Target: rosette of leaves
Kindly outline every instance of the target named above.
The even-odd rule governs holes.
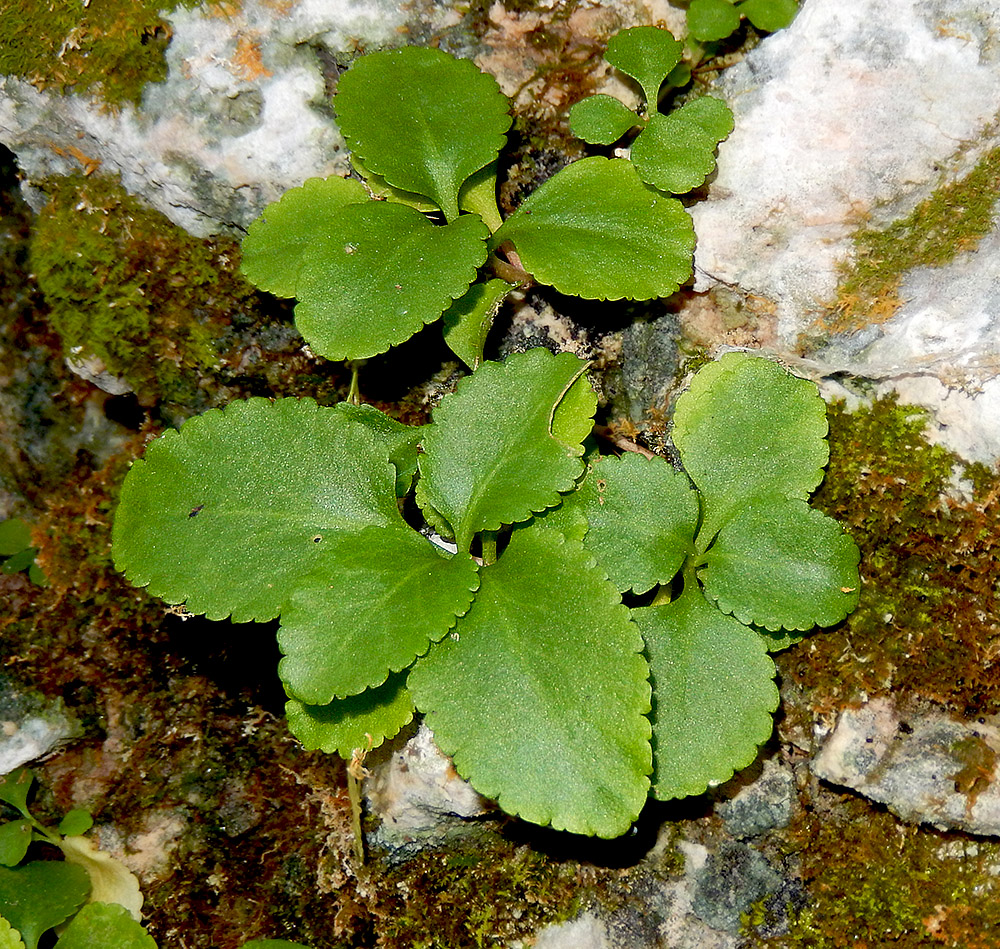
[[[631,161],[642,180],[662,191],[674,194],[684,194],[701,185],[716,167],[715,148],[733,129],[732,113],[723,101],[709,96],[700,97],[667,114],[660,113],[657,108],[660,87],[681,62],[684,46],[667,32],[651,27],[635,27],[616,34],[607,45],[606,58],[614,67],[635,81],[642,90],[642,104],[636,113],[615,97],[603,94],[591,96],[576,103],[570,110],[570,127],[573,134],[592,144],[607,145],[613,144],[635,129],[640,129],[631,146]]]
[[[473,368],[482,360],[484,340],[497,310],[518,279],[530,276],[565,293],[595,299],[650,299],[671,294],[690,276],[694,237],[691,219],[677,200],[648,189],[630,162],[594,157],[571,164],[547,181],[504,223],[495,203],[497,158],[510,125],[509,102],[494,81],[470,63],[434,49],[410,47],[364,55],[340,78],[334,106],[360,179],[311,179],[264,210],[243,241],[243,274],[261,289],[296,300],[296,324],[314,352],[336,360],[358,360],[383,353],[443,316],[446,342]],[[516,251],[513,266],[498,255]]]
[[[771,32],[788,27],[797,13],[797,0],[708,0],[691,0],[686,16],[689,35],[699,42],[715,42],[726,38],[736,31],[744,17],[760,32]]]

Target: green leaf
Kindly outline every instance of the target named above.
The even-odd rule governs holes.
[[[459,206],[461,211],[468,211],[478,215],[493,233],[502,224],[502,218],[497,203],[497,188],[498,162],[494,160],[468,178],[463,184],[459,193]]]
[[[83,906],[67,926],[56,944],[56,949],[139,949],[156,949],[156,943],[139,922],[134,919],[124,907],[112,903],[94,902]]]
[[[485,343],[497,313],[509,294],[515,287],[501,279],[492,279],[486,282],[476,283],[444,313],[443,324],[445,341],[451,350],[471,369],[476,369],[482,361]]]
[[[560,292],[597,300],[624,298],[642,300],[669,296],[690,276],[695,234],[690,217],[678,201],[658,194],[644,185],[630,161],[594,156],[568,165],[533,192],[494,235],[494,245],[508,239],[515,245],[525,268],[541,283],[553,286]]]
[[[401,499],[408,493],[417,469],[417,448],[424,434],[424,427],[405,425],[370,405],[355,405],[349,402],[340,402],[334,407],[354,423],[365,425],[387,449],[389,459],[396,469],[396,496]]]
[[[646,642],[653,686],[654,795],[662,800],[697,794],[728,779],[734,771],[749,765],[773,728],[772,714],[778,703],[773,664],[758,634],[708,603],[695,583],[676,602],[631,610]]]
[[[456,768],[481,793],[497,800],[502,809],[531,821],[576,833],[613,837],[622,834],[639,813],[647,796],[650,765],[647,666],[641,655],[642,641],[615,592],[583,547],[548,529],[514,531],[509,545],[496,564],[483,570],[481,588],[469,613],[460,620],[454,632],[414,665],[408,684],[440,747],[453,757]]]
[[[438,319],[454,300],[464,295],[486,258],[488,230],[478,217],[468,214],[445,226],[436,226],[416,209],[386,201],[346,207],[313,242],[304,255],[298,279],[296,325],[315,353],[337,360],[366,358],[385,351],[411,337],[426,324]]]
[[[315,239],[325,231],[339,211],[350,204],[369,202],[368,192],[360,181],[338,177],[309,179],[300,187],[289,190],[276,202],[268,206],[257,220],[252,223],[242,244],[241,272],[253,284],[280,297],[296,297],[297,280],[304,253]]]
[[[691,0],[687,14],[687,23],[689,34],[697,40],[703,42],[709,42],[719,40],[729,36],[739,27],[741,17],[739,12],[729,0]]]
[[[36,949],[40,936],[46,931],[66,920],[80,908],[90,891],[90,881],[86,871],[81,867],[60,861],[34,861],[15,868],[0,867],[0,913],[21,935],[27,949]]]
[[[392,675],[379,687],[320,706],[308,705],[292,698],[285,704],[289,729],[307,751],[321,750],[325,753],[336,753],[346,760],[350,759],[355,748],[365,749],[377,747],[385,740],[393,737],[412,720],[414,712],[413,701],[406,687],[406,672]]]
[[[401,523],[394,495],[395,473],[386,448],[364,425],[353,423],[338,410],[319,407],[313,400],[251,398],[188,420],[180,432],[170,431],[149,446],[143,459],[134,464],[124,482],[112,532],[114,563],[132,582],[171,603],[185,602],[189,610],[219,620],[231,614],[235,622],[262,621],[277,616],[293,582],[310,571],[322,553],[324,540],[336,532]]]
[[[570,501],[575,496],[572,492],[564,497],[564,501],[558,505],[533,516],[530,520],[521,525],[515,527],[519,530],[529,530],[535,528],[542,528],[559,531],[566,539],[583,543],[589,528],[588,522],[581,506]]]
[[[639,117],[618,99],[604,94],[597,94],[584,99],[574,104],[569,111],[569,123],[572,134],[591,144],[610,145],[617,141],[627,132],[640,123]]]
[[[745,0],[738,8],[740,13],[746,16],[757,29],[766,32],[772,32],[787,27],[793,20],[797,12],[797,5],[796,0]]]
[[[420,535],[405,526],[388,529],[376,527],[353,534],[341,533],[330,536],[313,571],[297,581],[282,611],[282,622],[277,641],[285,657],[279,662],[279,674],[293,697],[312,705],[326,705],[336,697],[352,695],[382,684],[390,673],[404,669],[434,641],[441,639],[468,608],[478,584],[477,565],[466,553],[450,557]]]
[[[22,861],[32,840],[32,826],[25,820],[15,820],[0,825],[0,864],[9,867],[15,866]]]
[[[632,145],[631,158],[643,180],[663,191],[682,195],[703,184],[716,165],[715,150],[719,142],[731,132],[733,127],[732,113],[723,101],[709,96],[703,96],[666,115],[656,114]]]
[[[19,518],[8,518],[0,522],[0,557],[14,555],[31,546],[31,532],[28,524]]]
[[[614,67],[637,81],[643,90],[649,112],[655,112],[659,88],[666,77],[680,61],[683,53],[683,45],[669,31],[649,26],[638,26],[618,32],[609,41],[605,57]]]
[[[806,630],[816,625],[829,626],[845,618],[857,605],[860,582],[858,572],[859,550],[837,521],[812,508],[804,500],[766,496],[752,501],[723,526],[704,559],[706,564],[699,574],[707,594],[724,612],[733,614],[737,619],[776,631],[782,628]]]
[[[351,154],[351,164],[355,171],[365,179],[365,184],[373,196],[397,203],[404,204],[426,213],[436,212],[439,208],[434,202],[424,196],[397,188],[391,185],[381,176],[375,174],[366,167],[357,154]]]
[[[25,949],[24,944],[20,937],[20,934],[11,925],[7,920],[0,917],[0,949]]]
[[[582,454],[581,446],[593,430],[593,418],[597,408],[597,396],[586,374],[589,363],[579,365],[576,379],[569,386],[554,408],[550,429],[551,435],[567,449],[575,455]]]
[[[659,583],[669,582],[680,568],[687,554],[691,552],[699,514],[698,498],[686,476],[661,459],[647,459],[635,453],[627,453],[619,458],[607,456],[593,464],[579,490],[564,501],[564,505],[577,505],[581,507],[589,525],[584,545],[594,553],[619,591],[631,589],[636,593],[644,593]]]
[[[338,123],[351,151],[359,155],[365,166],[395,187],[432,198],[450,222],[458,217],[458,193],[463,181],[497,157],[510,124],[509,103],[492,77],[481,72],[473,63],[430,48],[406,47],[360,57],[339,80],[335,103]]]
[[[734,351],[700,369],[676,403],[673,436],[685,468],[703,496],[703,522],[698,541],[699,549],[705,550],[719,528],[750,499],[766,494],[805,499],[822,480],[828,456],[826,407],[814,383],[796,377],[766,358]]]
[[[10,575],[16,574],[30,567],[37,553],[37,548],[29,547],[9,557],[0,566],[0,572]]]
[[[34,781],[34,777],[31,771],[25,767],[21,767],[14,770],[0,779],[0,800],[10,805],[20,812],[25,817],[30,817],[27,807],[27,797]]]
[[[84,809],[72,809],[65,814],[58,826],[58,832],[64,836],[77,836],[86,833],[93,825],[93,819],[90,813]]]
[[[569,353],[554,356],[540,347],[510,357],[503,363],[485,362],[475,373],[460,381],[455,392],[445,397],[435,411],[434,423],[428,431],[419,461],[424,497],[454,529],[460,551],[468,551],[474,534],[527,519],[533,513],[558,503],[560,492],[570,490],[583,469],[581,445],[567,446],[552,435],[553,414],[582,369],[581,361]],[[582,417],[573,428],[584,428]],[[589,405],[577,409],[585,414]]]

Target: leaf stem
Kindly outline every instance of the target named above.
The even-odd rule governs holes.
[[[483,565],[487,566],[495,563],[497,558],[497,531],[483,531],[480,536],[482,552],[481,553]]]
[[[359,381],[359,370],[366,360],[352,360],[347,363],[351,371],[351,381],[347,399],[350,404],[358,406],[361,404]]]

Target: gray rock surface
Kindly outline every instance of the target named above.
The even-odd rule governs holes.
[[[62,744],[81,736],[83,732],[79,722],[67,712],[61,700],[49,701],[37,693],[25,688],[6,676],[0,676],[0,775],[5,775],[24,765],[49,755]]]
[[[738,838],[756,837],[772,830],[786,827],[791,820],[796,792],[792,771],[773,758],[765,761],[762,774],[756,781],[739,791],[731,800],[720,802],[715,809],[722,819],[728,832]]]

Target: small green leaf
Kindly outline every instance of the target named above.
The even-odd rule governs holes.
[[[686,476],[661,459],[647,459],[635,453],[627,453],[620,458],[605,456],[592,465],[579,490],[564,501],[564,505],[579,505],[590,525],[584,544],[593,552],[619,591],[631,589],[636,593],[644,593],[659,583],[666,583],[674,577],[692,547],[699,514],[698,498]]]
[[[458,194],[463,181],[496,158],[505,141],[505,133],[510,126],[509,103],[492,77],[481,72],[473,63],[430,48],[406,47],[396,50],[376,52],[359,58],[339,80],[334,104],[340,128],[352,152],[359,155],[365,166],[397,188],[431,198],[451,222],[458,217]]]
[[[361,181],[336,177],[309,179],[300,187],[289,190],[276,202],[268,206],[257,220],[252,223],[242,244],[241,271],[248,280],[261,289],[282,297],[295,297],[297,280],[304,252],[317,237],[322,234],[339,211],[351,203],[368,203],[368,195]]]
[[[42,587],[49,587],[49,582],[45,573],[36,563],[32,563],[28,569],[28,576],[30,581],[36,585]]]
[[[740,13],[746,16],[757,29],[766,32],[772,32],[787,27],[793,20],[797,12],[797,5],[796,0],[745,0],[738,8]]]
[[[385,351],[411,337],[426,324],[437,320],[453,301],[464,294],[486,258],[488,230],[477,216],[467,214],[445,226],[435,226],[420,212],[404,205],[380,201],[344,208],[305,252],[298,279],[296,325],[315,353],[337,360],[366,358]]]
[[[134,919],[124,907],[113,903],[93,902],[83,906],[69,923],[56,944],[55,949],[139,949],[157,949],[156,943],[139,922]]]
[[[37,553],[37,548],[28,547],[9,557],[0,564],[0,572],[10,575],[18,573],[29,568],[32,564]]]
[[[533,513],[558,503],[560,492],[570,490],[583,469],[581,445],[568,447],[552,436],[553,414],[583,367],[579,359],[566,353],[555,356],[540,347],[509,357],[504,363],[484,362],[476,372],[459,382],[456,392],[445,397],[435,411],[434,423],[427,432],[419,461],[424,497],[455,530],[460,551],[468,551],[474,534],[527,519]],[[582,429],[585,423],[579,418],[573,428]],[[586,412],[589,405],[581,405],[577,411]]]
[[[336,753],[348,761],[356,748],[366,749],[377,747],[394,736],[412,720],[414,712],[413,701],[406,687],[406,672],[391,675],[382,686],[320,706],[308,705],[292,698],[285,705],[289,729],[307,751],[320,750],[327,754]]]
[[[494,245],[508,239],[515,245],[523,265],[541,283],[553,286],[560,292],[592,299],[649,299],[671,295],[690,275],[695,236],[691,219],[680,203],[645,186],[630,161],[594,156],[568,165],[533,192],[494,235]]]
[[[478,215],[493,233],[503,222],[497,203],[497,188],[498,162],[494,160],[472,175],[463,184],[459,193],[459,208],[463,211],[468,211]]]
[[[32,840],[32,826],[25,820],[15,820],[0,825],[0,864],[9,867],[15,866],[22,861]]]
[[[666,605],[632,609],[632,615],[645,637],[653,687],[654,796],[662,800],[703,793],[709,787],[726,781],[734,772],[752,763],[759,746],[767,740],[773,727],[772,714],[778,703],[774,666],[758,634],[708,603],[695,583],[675,601]]]
[[[36,949],[39,939],[43,933],[66,920],[80,908],[90,891],[90,880],[86,871],[81,867],[60,861],[34,861],[15,868],[0,867],[0,913],[20,934],[27,949]]]
[[[796,377],[766,358],[734,351],[700,369],[676,403],[673,437],[686,470],[703,495],[703,522],[697,545],[704,551],[719,528],[749,500],[765,493],[805,499],[822,480],[828,457],[826,406],[813,383]]]
[[[297,581],[282,611],[282,622],[277,641],[285,657],[279,662],[279,674],[293,697],[312,705],[326,705],[336,697],[352,695],[382,684],[390,673],[404,669],[433,642],[442,638],[469,606],[478,583],[477,564],[466,553],[450,557],[406,526],[391,528],[371,528],[355,534],[331,534],[312,572]]]
[[[397,188],[389,184],[382,176],[374,174],[366,167],[357,154],[352,154],[351,163],[354,170],[364,178],[367,188],[373,196],[397,203],[405,204],[425,213],[437,212],[438,207],[434,202],[424,196]]]
[[[385,445],[389,459],[396,468],[396,496],[401,499],[408,493],[417,469],[417,448],[424,434],[424,426],[411,426],[403,424],[370,405],[355,405],[349,402],[340,402],[334,407],[354,423],[362,424],[375,434],[377,439]]]
[[[509,545],[496,564],[483,570],[482,585],[471,611],[459,620],[455,631],[416,663],[408,678],[410,688],[440,747],[454,758],[455,767],[481,793],[497,800],[501,807],[528,820],[570,832],[610,837],[621,835],[638,814],[647,796],[650,761],[647,670],[640,638],[616,592],[582,546],[547,528],[514,531]]]
[[[569,123],[572,134],[591,144],[610,145],[617,141],[627,132],[640,123],[639,117],[618,99],[604,94],[598,94],[584,99],[574,104],[569,111]]]
[[[444,338],[450,349],[472,369],[476,369],[482,361],[485,343],[497,313],[509,294],[515,287],[501,279],[492,279],[486,282],[474,283],[465,295],[458,299],[444,314],[443,320]]]
[[[30,817],[27,807],[27,797],[34,781],[34,777],[31,771],[24,767],[16,769],[3,777],[0,781],[0,800],[10,805],[20,812],[25,818]]]
[[[618,32],[609,41],[605,57],[614,67],[637,81],[643,90],[649,112],[655,112],[659,89],[663,81],[680,61],[683,53],[683,45],[669,31],[649,26],[638,26]]]
[[[804,500],[765,496],[752,501],[723,526],[705,557],[705,568],[699,573],[707,594],[723,610],[745,623],[752,623],[776,631],[782,628],[802,630],[832,625],[845,618],[857,606],[860,582],[858,572],[859,550],[837,521],[812,508]]]
[[[388,449],[366,426],[352,422],[336,409],[319,407],[313,400],[251,398],[188,420],[180,432],[170,431],[149,446],[143,459],[135,463],[125,479],[112,531],[114,563],[132,582],[171,603],[186,602],[188,610],[219,620],[231,614],[235,622],[262,621],[277,616],[294,580],[310,571],[322,552],[324,539],[338,531],[356,531],[370,525],[402,524],[394,493],[395,476]]]
[[[31,546],[31,532],[28,524],[19,518],[8,518],[0,522],[0,557],[14,555]]]
[[[64,836],[77,836],[86,833],[93,825],[93,819],[90,813],[84,809],[72,809],[65,814],[58,826],[59,833]]]
[[[25,949],[24,943],[21,939],[20,934],[11,925],[7,920],[0,917],[0,949]]]
[[[739,12],[729,0],[691,0],[687,14],[687,23],[689,34],[697,40],[703,42],[709,42],[719,40],[729,36],[739,27],[741,17]]]
[[[575,455],[582,454],[581,446],[593,430],[593,418],[597,408],[597,396],[586,374],[589,363],[580,364],[575,380],[568,385],[553,411],[550,428],[551,435],[569,451]]]
[[[517,525],[516,529],[544,528],[558,531],[567,539],[583,543],[587,534],[589,527],[586,517],[580,505],[572,503],[567,503],[567,499],[573,499],[574,492],[564,496],[564,501],[558,505],[533,516],[530,520],[521,525]]]

